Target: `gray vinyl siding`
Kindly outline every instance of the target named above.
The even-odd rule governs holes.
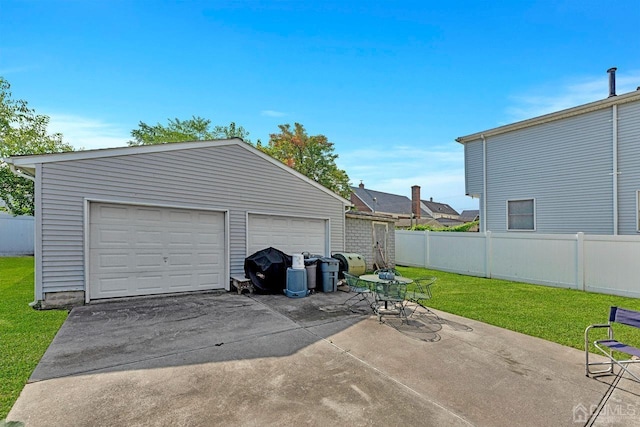
[[[612,175],[611,108],[493,136],[487,139],[487,229],[496,232],[507,232],[506,201],[512,199],[535,199],[536,215],[536,233],[571,233],[580,231],[591,234],[611,234],[613,229],[612,208]]]
[[[102,158],[44,163],[41,168],[42,274],[43,293],[64,290],[84,290],[84,198],[140,204],[168,205],[225,211],[229,211],[230,274],[242,273],[246,249],[246,224],[247,212],[321,218],[330,218],[331,251],[342,251],[344,242],[344,208],[341,201],[257,155],[237,145],[225,145],[217,147],[210,147]]]
[[[622,105],[618,107],[618,167],[619,173],[618,177],[619,219],[619,234],[637,234],[636,215],[636,193],[640,188],[640,102]]]
[[[464,144],[465,154],[465,189],[467,195],[480,195],[484,192],[483,185],[483,144],[482,139]]]

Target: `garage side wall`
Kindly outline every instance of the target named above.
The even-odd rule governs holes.
[[[42,294],[35,297],[43,300],[47,293],[84,290],[85,200],[229,211],[228,241],[231,274],[241,273],[246,255],[246,224],[247,212],[321,218],[328,218],[330,226],[330,251],[343,251],[345,223],[342,201],[238,145],[217,146],[93,159],[43,163],[41,170],[41,224],[42,246],[39,262],[42,272]]]

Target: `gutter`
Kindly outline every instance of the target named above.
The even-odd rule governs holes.
[[[11,159],[2,158],[0,161],[6,163],[9,167],[11,172],[15,175],[29,180],[35,183],[35,176],[24,173],[22,170],[16,168]],[[34,292],[34,300],[27,304],[32,308],[36,309],[40,308],[40,302]],[[35,252],[34,255],[35,257]]]

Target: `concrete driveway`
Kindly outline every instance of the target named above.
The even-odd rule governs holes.
[[[293,300],[279,295],[240,296],[230,293],[175,296],[126,300],[74,308],[6,419],[23,422],[28,426],[72,425],[77,426],[115,425],[120,426],[305,425],[535,426],[636,425],[640,409],[640,385],[624,377],[585,378],[583,352],[446,313],[431,314],[418,310],[407,326],[390,317],[381,325],[366,306],[354,313],[341,304],[350,294],[338,292]]]

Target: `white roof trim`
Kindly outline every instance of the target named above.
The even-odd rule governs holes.
[[[571,117],[607,108],[613,105],[619,105],[640,100],[640,90],[635,90],[637,91],[617,96],[613,96],[602,100],[563,110],[556,112],[518,122],[457,138],[456,141],[462,144],[482,139],[482,136],[489,137],[546,123]]]
[[[212,146],[221,146],[237,144],[247,144],[239,138],[232,138],[234,139],[220,140],[181,142],[150,145],[111,148],[76,151],[58,153],[18,156],[14,156],[10,158],[11,162],[17,166],[34,167],[35,164],[101,158],[148,153],[165,152],[196,148],[204,148]]]
[[[239,138],[231,138],[233,139],[221,140],[197,141],[169,143],[163,144],[88,150],[35,155],[17,156],[3,159],[8,163],[12,164],[22,169],[35,170],[35,165],[46,163],[71,161],[143,154],[200,148],[217,147],[235,145],[247,150],[291,174],[339,200],[344,204],[350,206],[351,202],[304,175],[266,154]]]

